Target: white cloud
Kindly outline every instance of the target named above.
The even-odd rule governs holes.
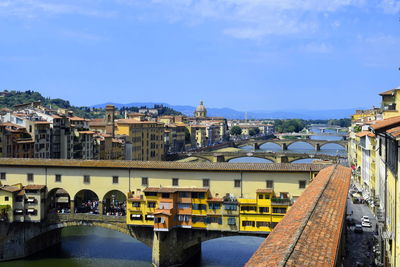
[[[400,12],[400,1],[396,0],[382,0],[381,4],[381,8],[383,8],[384,12],[391,14],[395,14]]]

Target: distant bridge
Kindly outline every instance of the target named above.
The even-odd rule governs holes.
[[[313,133],[315,132],[302,133],[298,133],[292,132],[294,133],[275,133],[274,135],[278,137],[289,136],[309,136],[307,137],[314,136],[336,136],[345,138],[349,135],[348,134],[347,132],[327,133],[328,132]]]
[[[291,163],[298,160],[305,159],[312,159],[331,160],[336,162],[346,157],[315,153],[298,153],[276,152],[261,152],[239,151],[236,152],[201,152],[183,153],[179,154],[179,158],[194,157],[205,160],[211,162],[227,162],[233,159],[247,157],[253,157],[270,160],[275,163]]]
[[[309,144],[314,147],[315,151],[320,151],[320,150],[324,145],[331,144],[336,144],[341,146],[345,149],[347,149],[347,145],[348,141],[344,140],[322,140],[300,139],[293,139],[279,140],[275,139],[261,140],[257,140],[252,139],[248,140],[245,140],[234,143],[237,147],[250,145],[254,147],[254,149],[259,149],[263,144],[270,143],[276,144],[280,146],[283,151],[288,150],[289,146],[295,143],[301,142]]]

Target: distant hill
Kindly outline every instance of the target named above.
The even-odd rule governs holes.
[[[349,118],[355,112],[356,108],[352,109],[346,109],[324,110],[298,110],[276,111],[251,111],[247,112],[247,119],[285,119],[296,118],[308,120],[321,119],[325,120],[330,119]],[[169,107],[188,116],[192,116],[196,107],[192,106],[184,105],[171,105],[167,103],[141,102],[136,102],[125,104],[113,103],[109,102],[102,104],[95,105],[92,107],[103,108],[108,104],[112,104],[118,107],[136,107],[143,106],[152,107],[156,104],[160,104],[164,106]],[[219,116],[231,119],[245,119],[245,111],[239,111],[229,108],[207,108],[208,116]]]

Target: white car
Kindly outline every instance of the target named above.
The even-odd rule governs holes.
[[[363,221],[361,224],[362,227],[368,227],[368,228],[372,227],[370,222],[368,221]]]
[[[368,222],[369,224],[370,221],[368,216],[364,216],[361,218],[361,222]]]

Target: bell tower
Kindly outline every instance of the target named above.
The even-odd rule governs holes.
[[[110,134],[114,139],[115,133],[115,106],[113,105],[106,105],[105,123],[106,127],[105,126],[106,132],[106,134]]]

